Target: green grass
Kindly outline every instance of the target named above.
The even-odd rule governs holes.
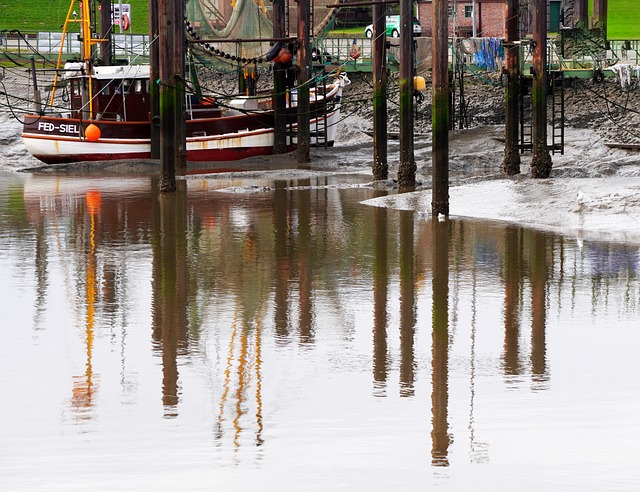
[[[611,40],[640,40],[640,2],[637,0],[608,0],[607,38]],[[593,0],[589,0],[590,16],[593,11]]]
[[[365,28],[364,26],[355,26],[357,27],[341,28],[336,28],[332,30],[328,33],[329,37],[348,37],[346,38],[355,37],[363,37]]]
[[[17,29],[24,32],[53,31],[61,31],[70,5],[70,0],[0,0],[0,30],[5,30]],[[608,38],[614,40],[640,40],[640,0],[608,0]],[[132,13],[132,25],[134,33],[146,33],[148,29],[148,0],[127,0],[122,3],[131,3]],[[363,32],[362,26],[347,29],[339,28],[331,32],[331,36],[361,36]],[[593,0],[589,0],[591,13],[593,8]],[[79,11],[79,3],[76,2],[75,10]]]
[[[0,30],[11,30],[16,29],[26,33],[45,31],[59,32],[61,31],[71,4],[71,0],[0,0]],[[137,33],[148,33],[148,0],[126,0],[122,3],[130,3],[132,12],[132,32]],[[76,1],[74,7],[75,12],[80,12],[80,4]]]

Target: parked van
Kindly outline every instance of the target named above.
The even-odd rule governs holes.
[[[399,37],[400,27],[400,16],[398,15],[386,16],[386,35],[389,37]],[[416,17],[413,17],[413,36],[420,36],[422,33],[421,25]],[[368,38],[372,38],[373,34],[373,24],[369,24],[365,29],[365,36]]]

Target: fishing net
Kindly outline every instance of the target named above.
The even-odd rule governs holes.
[[[258,39],[273,37],[273,25],[267,14],[264,4],[259,0],[259,4],[252,0],[192,0],[188,0],[186,8],[187,18],[202,39],[211,40],[212,46],[224,53],[240,58],[251,59],[263,57],[271,47],[268,42],[250,41]],[[236,42],[230,40],[250,40],[248,41]]]

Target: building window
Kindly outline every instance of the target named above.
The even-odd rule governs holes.
[[[467,18],[472,18],[473,16],[473,6],[471,5],[465,5],[464,8],[464,17]]]
[[[457,15],[457,13],[454,6],[449,5],[447,8],[448,12],[448,17],[456,17]]]

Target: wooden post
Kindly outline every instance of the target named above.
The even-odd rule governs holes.
[[[273,77],[274,83],[273,96],[274,118],[274,141],[273,154],[281,154],[286,152],[286,65],[279,63],[273,63]],[[285,21],[286,17],[284,0],[273,0],[273,38],[280,39],[285,37]]]
[[[448,29],[447,0],[433,0],[433,32],[432,45],[433,75],[432,83],[433,87],[432,106],[432,213],[435,218],[439,214],[449,215],[448,172],[448,161],[449,141],[448,137],[449,115],[448,50]]]
[[[583,28],[588,27],[588,0],[575,0],[575,17],[574,21],[577,26]]]
[[[310,0],[299,0],[298,5],[298,55],[297,103],[297,121],[298,125],[297,146],[297,159],[298,163],[303,164],[310,162],[310,104],[309,100],[310,94],[310,67],[309,46],[310,28],[309,24],[310,20]]]
[[[161,167],[159,187],[162,192],[174,192],[176,188],[176,173],[183,174],[186,170],[186,165],[184,99],[184,86],[183,82],[184,70],[184,5],[183,0],[159,0],[159,31],[160,51],[159,55],[160,101],[160,160]]]
[[[149,47],[150,67],[150,74],[149,87],[151,132],[150,136],[151,140],[151,159],[160,159],[160,119],[159,96],[160,89],[159,82],[159,40],[158,36],[159,32],[158,23],[158,0],[149,0],[149,33],[150,43]]]
[[[519,38],[518,28],[519,10],[519,0],[507,0],[506,9],[506,41],[505,45],[506,51],[506,61],[507,83],[505,91],[505,149],[503,165],[503,173],[511,175],[519,174],[521,161],[518,146],[519,108],[519,96],[520,74],[519,57],[520,45],[515,43]]]
[[[100,38],[105,41],[100,42],[100,50],[99,61],[101,65],[110,65],[113,63],[112,50],[112,24],[111,7],[112,3],[111,0],[99,0],[99,7],[100,11],[99,15],[100,25]]]
[[[388,176],[387,145],[387,74],[386,51],[386,6],[379,4],[374,4],[372,8],[373,22],[373,39],[372,44],[373,54],[373,110],[374,144],[373,174],[375,180],[386,180]]]
[[[551,172],[552,160],[547,145],[547,110],[546,106],[547,100],[547,40],[546,36],[547,28],[547,0],[534,0],[533,23],[533,59],[532,70],[533,80],[531,97],[532,103],[532,136],[533,154],[531,164],[531,175],[535,178],[548,178]]]
[[[181,176],[186,175],[186,102],[185,98],[186,94],[185,79],[185,48],[186,44],[185,33],[185,6],[186,0],[174,0],[175,21],[172,25],[175,42],[173,49],[173,71],[174,97],[176,102],[174,108],[174,120],[176,136],[175,157],[177,174]]]
[[[413,15],[413,0],[400,0],[400,37],[399,100],[400,136],[399,140],[400,150],[400,159],[398,173],[398,182],[400,187],[415,187],[416,162],[414,157],[413,120]]]
[[[603,34],[604,39],[607,40],[607,10],[608,6],[607,4],[607,0],[594,0],[593,7],[593,13],[594,25],[593,27],[601,30]]]

